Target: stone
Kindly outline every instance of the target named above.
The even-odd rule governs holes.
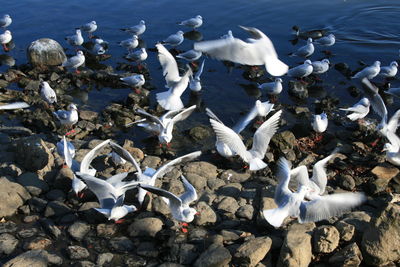
[[[363,259],[362,254],[359,248],[355,242],[354,242],[341,249],[337,252],[331,257],[330,257],[328,262],[334,266],[352,267],[356,267],[360,265]]]
[[[350,191],[354,189],[356,185],[354,178],[350,175],[342,175],[341,177],[340,175],[339,183],[340,187],[346,190],[348,190]]]
[[[78,210],[84,221],[90,224],[99,223],[104,223],[106,220],[105,216],[99,212],[95,210],[95,208],[99,208],[100,206],[98,202],[86,202],[80,206],[79,210]]]
[[[240,218],[245,218],[243,219],[251,220],[253,218],[254,212],[254,207],[251,205],[247,204],[243,206],[242,206],[236,211],[235,215]]]
[[[306,85],[303,85],[305,84],[298,81],[294,81],[290,80],[288,84],[288,91],[289,95],[293,96],[300,99],[307,99],[308,97],[308,91]]]
[[[102,253],[98,255],[97,260],[96,262],[97,266],[102,266],[106,264],[111,262],[114,256],[112,253]]]
[[[21,185],[17,183],[12,182],[4,177],[0,177],[0,218],[5,217],[11,216],[17,212],[18,208],[22,206],[26,200],[30,199],[31,197],[27,190]]]
[[[207,179],[217,177],[217,167],[213,165],[210,163],[202,161],[198,161],[200,162],[190,162],[186,164],[185,165],[183,169],[183,170],[186,176],[187,173],[194,173]]]
[[[227,182],[234,183],[242,183],[246,181],[251,177],[251,173],[249,172],[238,173],[238,172],[231,170],[233,169],[228,169],[221,173],[220,178]]]
[[[152,217],[147,217],[149,218],[144,218],[136,220],[130,225],[128,229],[130,236],[135,237],[139,236],[148,237],[155,237],[158,232],[161,231],[162,227],[163,227],[163,223],[160,219]]]
[[[29,62],[34,66],[54,66],[61,65],[67,58],[61,45],[57,41],[47,38],[41,38],[31,43],[29,47],[27,53]]]
[[[16,239],[13,235],[6,233],[2,233],[4,234],[0,234],[0,255],[3,254],[8,255],[12,253],[16,248],[19,242],[17,238]]]
[[[61,234],[61,230],[56,226],[52,220],[48,219],[45,219],[43,218],[39,220],[40,224],[46,232],[55,238],[58,238]]]
[[[38,196],[43,193],[48,191],[49,187],[46,182],[38,178],[40,177],[35,173],[30,172],[26,172],[17,177],[17,182],[25,187],[28,191],[30,193],[35,196]]]
[[[235,266],[245,266],[254,267],[264,258],[271,248],[272,242],[271,238],[267,237],[258,237],[245,242],[236,250],[233,261],[235,264]]]
[[[152,205],[151,207],[152,211],[160,213],[164,215],[170,214],[170,210],[169,207],[162,198],[157,196],[158,197],[153,198],[151,203]]]
[[[399,174],[400,170],[396,167],[384,164],[374,167],[371,171],[371,172],[376,178],[377,179],[371,181],[370,185],[371,189],[374,194],[377,193],[385,191],[386,188],[388,184],[395,176]]]
[[[19,156],[16,162],[29,171],[36,172],[36,171],[45,172],[50,171],[52,166],[54,163],[54,158],[51,152],[47,146],[41,138],[37,136],[33,135],[28,137],[20,138],[16,143],[16,152]]]
[[[96,228],[97,234],[97,236],[101,237],[105,237],[108,238],[112,236],[117,232],[118,228],[116,224],[98,224]]]
[[[79,110],[79,115],[80,119],[89,121],[94,122],[96,121],[99,115],[97,112],[86,110]]]
[[[72,212],[71,208],[68,207],[64,202],[58,201],[50,201],[46,207],[44,214],[44,216],[49,217],[58,217],[66,214]]]
[[[73,171],[69,168],[61,168],[58,172],[54,181],[53,186],[58,189],[63,191],[64,193],[68,193],[70,190],[72,186],[72,180],[74,176],[74,175]]]
[[[52,264],[57,265],[61,265],[62,263],[62,258],[54,254],[50,254],[50,253],[44,250],[32,250],[25,252],[10,260],[6,262],[3,266],[4,267],[24,267],[28,266],[33,267],[47,267],[47,266]]]
[[[71,225],[68,228],[68,232],[75,240],[80,241],[81,241],[90,230],[90,225],[85,222],[81,221],[76,221],[78,222],[75,222]]]
[[[207,185],[207,180],[206,178],[195,173],[187,173],[185,177],[194,187],[197,190],[203,191],[204,189]]]
[[[68,246],[66,250],[68,255],[70,259],[75,260],[79,260],[87,258],[90,256],[89,252],[86,248],[79,246]]]
[[[355,226],[350,224],[343,221],[339,221],[335,223],[335,226],[337,229],[339,231],[341,240],[348,241],[349,241],[354,237],[355,231]]]
[[[158,247],[152,242],[140,242],[140,243],[137,248],[136,253],[140,256],[151,258],[157,258],[159,254]]]
[[[355,231],[357,236],[361,236],[370,226],[371,216],[365,212],[363,211],[354,211],[352,212],[347,214],[342,217],[344,217],[341,221],[352,225],[355,227]]]
[[[66,197],[66,194],[61,190],[57,189],[53,189],[46,193],[46,197],[49,201],[50,200],[64,201]]]
[[[110,239],[109,241],[109,245],[111,249],[119,253],[125,253],[133,250],[134,249],[134,245],[132,241],[127,237],[123,236],[119,236],[121,237],[115,237]]]
[[[389,203],[387,207],[382,211],[380,215],[372,220],[369,228],[363,234],[361,245],[365,262],[370,265],[383,265],[391,261],[396,261],[400,260],[400,251],[399,246],[394,244],[400,244],[400,205]]]
[[[211,132],[209,128],[202,126],[195,126],[189,130],[189,135],[196,141],[200,141],[207,138],[211,136]]]
[[[231,197],[223,197],[221,201],[218,203],[217,208],[219,210],[230,213],[234,213],[233,214],[238,210],[239,206],[235,198]]]
[[[235,197],[239,196],[242,188],[242,185],[239,183],[231,183],[219,188],[218,193],[218,195],[226,196]]]
[[[326,225],[325,226],[321,226],[315,229],[313,234],[313,238],[314,242],[313,243],[314,251],[318,253],[330,253],[334,251],[337,247],[339,244],[340,236],[339,232],[334,226]]]
[[[282,151],[289,149],[293,149],[296,143],[296,138],[294,134],[290,131],[284,131],[276,134],[272,137],[271,142],[274,146],[279,148]]]
[[[228,266],[229,262],[231,261],[232,257],[228,249],[227,249],[220,245],[214,244],[213,243],[210,247],[201,254],[194,264],[194,267],[224,267]]]
[[[8,222],[0,223],[0,234],[5,233],[12,233],[17,231],[18,227],[19,226],[15,223],[11,221],[6,221]]]
[[[45,249],[51,245],[52,245],[52,241],[50,239],[39,236],[35,238],[34,239],[24,243],[23,248],[25,250],[32,250]]]
[[[160,164],[161,160],[161,158],[156,156],[152,156],[146,155],[141,164],[142,166],[146,166],[151,168],[156,169],[159,164]]]
[[[203,225],[215,223],[217,220],[217,215],[215,212],[206,202],[201,201],[197,203],[196,208],[196,209],[199,214],[195,216],[194,223],[197,225]]]

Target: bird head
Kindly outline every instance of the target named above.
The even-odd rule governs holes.
[[[185,217],[184,222],[188,222],[188,223],[193,221],[194,220],[194,216],[198,213],[197,212],[194,208],[187,207],[189,208],[184,209],[182,212],[184,219]]]

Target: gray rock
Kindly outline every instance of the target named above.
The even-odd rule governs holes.
[[[116,224],[98,224],[96,228],[97,234],[97,236],[101,237],[105,237],[107,238],[112,236],[117,232],[118,228]]]
[[[156,156],[149,156],[147,155],[143,160],[141,164],[142,166],[146,166],[151,168],[156,169],[159,164],[160,164],[161,160],[161,158]]]
[[[355,233],[355,226],[350,224],[343,221],[339,221],[335,223],[335,226],[337,229],[339,231],[341,240],[348,241],[350,241],[353,237]]]
[[[201,190],[202,192],[207,185],[207,180],[206,178],[195,173],[187,173],[185,177],[186,177],[189,182],[193,185],[196,190]]]
[[[28,228],[26,229],[22,229],[22,230],[18,232],[17,236],[22,239],[26,239],[34,236],[38,233],[38,229],[36,228]]]
[[[240,207],[236,212],[236,216],[240,218],[245,218],[243,219],[251,220],[253,218],[254,212],[254,207],[251,205],[247,204],[245,205]]]
[[[288,131],[286,131],[279,133],[275,134],[271,140],[271,142],[274,146],[279,148],[282,151],[289,149],[293,149],[293,148],[296,143],[296,138],[294,134],[292,132]]]
[[[370,227],[364,232],[361,244],[361,246],[366,263],[372,265],[383,265],[391,261],[396,261],[400,260],[400,251],[397,245],[393,244],[400,244],[400,205],[390,203],[382,212],[379,217],[375,218],[371,223]]]
[[[194,260],[195,261],[199,254],[195,245],[183,243],[184,244],[177,244],[171,248],[171,253],[177,254],[179,263],[187,265],[193,265]]]
[[[46,207],[45,211],[44,216],[49,217],[58,217],[66,214],[72,212],[71,208],[70,208],[64,203],[60,201],[50,201]]]
[[[77,262],[72,266],[77,267],[93,267],[97,266],[92,262],[88,261],[81,261]]]
[[[159,254],[158,248],[157,245],[152,242],[140,242],[139,246],[137,248],[136,253],[140,256],[151,258],[157,258]]]
[[[23,205],[25,201],[31,198],[31,197],[27,190],[22,186],[20,184],[9,181],[6,177],[0,177],[0,218],[4,217],[8,217],[16,213],[18,208]]]
[[[114,256],[112,253],[102,253],[98,255],[96,263],[98,266],[102,266],[107,263],[110,263],[112,260]]]
[[[38,196],[43,193],[48,191],[49,187],[46,182],[38,178],[40,177],[35,173],[30,172],[26,172],[17,177],[17,182],[25,187],[29,192],[30,193],[35,196]]]
[[[238,210],[239,206],[235,198],[231,197],[223,197],[221,201],[218,203],[217,208],[219,210],[233,214]]]
[[[28,201],[30,209],[33,212],[40,212],[44,211],[47,205],[48,201],[45,200],[41,198],[37,197],[33,197]]]
[[[14,251],[17,246],[19,242],[17,238],[16,239],[13,235],[6,233],[4,233],[0,235],[0,254],[6,254],[6,255],[10,254]]]
[[[8,222],[0,223],[0,234],[5,233],[13,233],[17,231],[18,227],[19,226],[15,223],[11,221],[6,221]]]
[[[17,166],[15,164],[7,163],[2,163],[0,166],[0,176],[5,176],[16,177],[22,174],[22,170]]]
[[[98,113],[93,111],[85,110],[79,110],[79,117],[83,120],[91,121],[92,122],[96,121],[98,117]]]
[[[340,185],[343,189],[348,190],[350,191],[354,189],[356,185],[355,181],[353,177],[349,175],[342,175],[339,180]]]
[[[61,45],[57,41],[47,38],[42,38],[33,42],[32,42],[28,48],[28,52],[27,53],[29,62],[35,66],[55,66],[60,65],[67,59],[63,49]]]
[[[331,257],[329,259],[329,263],[334,265],[335,266],[352,267],[356,267],[360,265],[363,259],[362,254],[359,248],[356,243],[352,243],[337,252]]]
[[[228,196],[232,197],[236,197],[241,194],[240,193],[242,188],[242,185],[239,183],[230,183],[218,189],[218,195]]]
[[[271,248],[272,242],[271,238],[267,237],[258,237],[245,242],[236,250],[233,261],[235,264],[235,266],[247,266],[251,267],[255,266],[264,258]]]
[[[213,209],[206,203],[202,201],[201,201],[197,203],[196,208],[196,209],[199,214],[195,216],[194,223],[197,225],[203,225],[211,223],[215,223],[217,220],[217,215]]]
[[[90,224],[89,226],[86,222],[78,221],[68,227],[68,232],[75,240],[80,241],[81,241],[90,230]]]
[[[306,86],[302,83],[297,81],[289,81],[289,84],[288,91],[290,95],[300,99],[307,99],[308,97],[308,90]]]
[[[66,196],[64,192],[58,189],[53,189],[46,193],[46,197],[48,200],[52,200],[63,201],[65,200]]]
[[[51,264],[57,265],[61,265],[63,261],[61,257],[57,256],[58,255],[51,254],[44,250],[32,250],[23,253],[5,263],[2,267],[24,267],[28,266],[33,267],[46,267]]]
[[[239,173],[231,169],[227,170],[225,170],[220,176],[220,178],[224,180],[225,182],[236,183],[242,183],[246,181],[251,177],[251,173],[249,172],[247,172]]]
[[[125,265],[122,266],[131,267],[136,267],[147,266],[147,262],[144,258],[137,255],[130,255],[126,257],[124,263]]]
[[[313,238],[314,242],[313,243],[314,251],[318,253],[330,253],[336,249],[339,244],[340,236],[339,232],[334,226],[326,225],[325,226],[321,226],[315,229],[314,231]]]
[[[133,250],[134,249],[134,245],[132,241],[128,238],[124,236],[120,236],[122,237],[115,237],[109,240],[109,245],[111,249],[119,253],[125,253]]]
[[[201,162],[190,162],[185,165],[183,169],[185,176],[189,173],[193,173],[203,177],[207,179],[217,177],[217,167],[207,162],[199,161]]]
[[[209,178],[211,179],[207,179],[207,185],[210,189],[214,191],[225,185],[225,183],[222,179],[216,178]]]
[[[229,262],[230,262],[232,257],[228,249],[227,249],[220,245],[213,244],[205,251],[201,254],[194,264],[194,267],[223,267],[228,266]]]
[[[160,213],[164,215],[170,214],[170,210],[169,207],[162,198],[157,196],[153,199],[152,200],[152,207],[151,205],[152,211]]]
[[[84,220],[85,221],[90,224],[98,223],[102,223],[107,220],[106,219],[104,215],[94,209],[94,208],[98,208],[100,207],[98,202],[87,202],[83,204],[82,205],[78,211],[82,216]]]
[[[61,230],[56,226],[52,220],[48,219],[40,219],[39,221],[44,230],[49,234],[55,238],[58,238],[61,234]]]
[[[66,250],[68,255],[70,259],[75,260],[79,260],[87,258],[90,256],[89,252],[86,248],[79,246],[68,246]]]
[[[18,140],[16,144],[16,153],[18,153],[19,157],[17,157],[17,163],[24,167],[26,169],[33,172],[39,171],[44,172],[50,171],[52,166],[54,163],[54,158],[51,152],[47,146],[41,138],[37,136],[28,136],[30,137],[25,137]]]
[[[136,237],[138,236],[151,237],[155,237],[157,233],[161,230],[163,226],[163,222],[160,219],[152,217],[147,217],[149,218],[144,218],[136,220],[130,225],[128,229],[130,236]]]
[[[372,193],[377,194],[375,193],[383,192],[387,187],[387,186],[391,180],[399,174],[400,170],[397,168],[391,165],[387,164],[383,164],[375,167],[371,170],[371,173],[377,178],[375,179],[371,179],[370,182],[370,186]]]
[[[68,193],[70,190],[72,186],[73,173],[71,169],[69,168],[61,168],[57,174],[54,181],[53,186],[58,189],[63,191],[64,193]]]
[[[222,230],[220,233],[223,238],[224,243],[227,244],[232,244],[232,240],[234,242],[240,238],[239,233],[238,231],[230,230]]]
[[[366,213],[367,212],[361,211],[353,211],[352,213],[346,214],[342,220],[344,222],[352,225],[355,227],[356,235],[358,236],[362,235],[362,233],[370,227],[371,216]]]
[[[52,241],[50,239],[40,236],[38,236],[31,240],[24,242],[23,247],[24,250],[32,250],[45,249],[50,246],[52,245]]]
[[[191,128],[189,132],[190,137],[191,137],[196,141],[200,141],[211,136],[211,132],[210,128],[203,126],[196,126],[192,128]]]

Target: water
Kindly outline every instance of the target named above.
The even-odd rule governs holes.
[[[303,30],[318,29],[325,29],[336,35],[337,43],[329,49],[336,55],[330,58],[331,63],[345,62],[353,69],[360,67],[358,60],[370,64],[379,59],[383,65],[388,65],[391,61],[399,59],[400,37],[398,23],[398,16],[400,9],[400,1],[325,1],[315,0],[303,1],[293,0],[271,1],[262,0],[244,1],[232,0],[204,1],[185,0],[131,1],[127,0],[111,1],[88,0],[84,1],[54,1],[34,0],[30,1],[9,1],[3,7],[1,12],[10,14],[14,20],[10,28],[16,47],[9,54],[16,59],[17,64],[26,63],[26,49],[31,41],[45,37],[55,39],[63,46],[69,48],[68,53],[73,52],[64,40],[65,36],[73,34],[75,28],[92,20],[96,20],[98,27],[96,34],[110,43],[109,53],[113,56],[104,63],[115,67],[118,62],[127,62],[122,58],[126,51],[115,43],[130,36],[118,29],[135,25],[142,19],[146,21],[147,29],[142,37],[148,48],[154,48],[155,43],[180,30],[190,31],[186,28],[175,23],[201,13],[204,19],[203,25],[199,30],[205,40],[218,38],[229,30],[233,31],[234,36],[245,39],[248,35],[236,25],[252,26],[260,29],[271,38],[281,59],[290,66],[298,65],[303,59],[296,57],[289,57],[288,54],[304,44],[302,40],[295,46],[288,40],[293,38],[291,31],[292,25],[299,25]],[[229,124],[239,118],[241,111],[249,110],[257,97],[248,95],[241,85],[256,85],[242,77],[243,69],[235,68],[230,74],[221,62],[208,58],[205,64],[205,71],[202,76],[203,91],[201,95],[202,101]],[[358,101],[345,90],[350,84],[341,74],[332,68],[327,74],[322,75],[324,91],[322,95],[330,95],[340,97],[342,106],[350,105]],[[99,112],[112,101],[122,101],[131,91],[125,88],[118,89],[100,88],[89,92],[89,102],[85,104],[76,99],[77,104]],[[154,93],[164,91],[164,81],[156,53],[150,51],[147,63],[152,78],[151,83],[158,89],[152,92],[152,105],[155,106]],[[203,114],[197,113],[188,125],[193,126],[199,121],[207,124],[207,117]],[[316,51],[310,60],[318,60],[324,58],[321,47],[316,47]],[[293,104],[294,100],[288,97],[287,92],[283,92],[279,100],[287,104]],[[180,51],[192,48],[193,41],[186,40],[179,47]],[[314,112],[314,104],[318,99],[311,96],[306,103]],[[189,92],[185,92],[183,98],[184,104],[189,101]],[[391,84],[395,87],[400,85],[397,80]],[[399,108],[398,104],[394,104],[391,110]],[[284,76],[284,84],[287,85],[288,78]],[[0,70],[7,68],[2,66]]]

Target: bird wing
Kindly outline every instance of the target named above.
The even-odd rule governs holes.
[[[325,195],[318,199],[307,202],[308,201],[302,201],[300,208],[300,216],[299,220],[301,223],[306,222],[314,222],[329,218],[333,216],[338,216],[354,207],[361,205],[362,203],[366,201],[366,196],[362,193],[336,193],[338,194]]]
[[[175,123],[179,121],[185,120],[186,118],[190,116],[195,109],[196,107],[196,105],[193,105],[181,111],[172,118],[172,122]]]
[[[309,182],[309,176],[307,168],[305,165],[302,165],[290,170],[290,176],[291,180],[293,178],[297,180],[300,185],[307,185]]]
[[[399,125],[400,111],[400,109],[398,109],[390,119],[387,126],[388,131],[394,132],[395,133]]]
[[[110,141],[112,140],[108,139],[99,144],[86,154],[81,162],[80,168],[80,172],[82,173],[86,173],[86,174],[90,173],[89,169],[90,165],[93,160],[104,146],[110,143]]]
[[[110,144],[113,150],[121,157],[134,165],[138,173],[141,174],[142,172],[140,168],[140,166],[134,158],[127,150],[115,143],[111,141],[110,140]]]
[[[321,195],[325,190],[325,188],[327,183],[327,179],[326,166],[327,164],[331,159],[336,157],[339,150],[339,148],[336,148],[330,155],[320,160],[314,164],[313,169],[313,174],[310,180],[314,182],[320,189]]]
[[[219,123],[224,125],[222,121],[208,108],[206,108],[206,114],[212,119],[218,122],[219,122]]]
[[[388,113],[384,102],[381,96],[379,95],[378,88],[370,82],[367,78],[363,78],[361,81],[365,93],[369,99],[372,107],[375,112],[383,119],[381,120],[387,120]]]
[[[396,134],[395,132],[389,131],[388,130],[386,137],[394,148],[395,149],[398,151],[400,150],[400,139]]]
[[[167,49],[160,43],[159,42],[156,46],[156,47],[158,51],[158,59],[163,69],[163,74],[165,78],[168,87],[172,86],[173,83],[175,83],[180,80],[179,71],[177,63],[175,59]]]
[[[169,87],[173,95],[179,96],[180,97],[186,89],[189,83],[190,78],[192,75],[193,74],[191,68],[188,66],[187,66],[188,68],[184,75],[180,78],[180,80],[174,83],[171,83],[171,86]]]
[[[171,207],[178,207],[182,205],[182,200],[174,194],[166,190],[160,188],[145,184],[140,184],[139,186],[144,189],[150,192],[166,198],[169,200],[169,203]]]
[[[123,179],[125,179],[129,173],[127,172],[122,172],[124,173],[120,173],[112,176],[108,178],[107,178],[106,182],[110,183],[111,185],[116,186],[121,183]]]
[[[151,114],[142,109],[136,109],[136,111],[135,112],[143,116],[147,119],[162,126],[162,127],[166,127],[165,126],[162,121],[158,117]]]
[[[69,148],[68,150],[68,146],[65,136],[63,136],[63,150],[65,162],[70,169],[72,166],[72,158],[73,158],[71,154]]]
[[[204,68],[204,66],[205,60],[203,60],[198,70],[195,75],[195,79],[198,80],[199,80]]]
[[[181,199],[183,204],[187,204],[188,205],[192,202],[196,200],[197,200],[197,193],[195,189],[191,183],[182,175],[181,176],[181,177],[183,184],[185,188],[185,193],[180,196],[180,200]]]
[[[289,189],[288,187],[290,179],[291,169],[291,165],[288,161],[288,160],[282,157],[281,157],[277,163],[278,167],[278,171],[277,176],[279,183],[276,188],[275,191],[274,202],[280,207],[284,206],[288,201],[292,193]]]
[[[70,113],[70,111],[63,110],[59,110],[55,112],[52,113],[60,120],[64,120],[68,119],[68,117]]]

